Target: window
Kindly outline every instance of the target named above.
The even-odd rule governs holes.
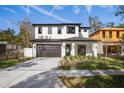
[[[67,34],[75,34],[75,27],[67,27]]]
[[[119,37],[119,31],[117,31],[116,36],[118,39]]]
[[[61,34],[62,32],[62,28],[60,27],[58,27],[58,34]]]
[[[42,34],[42,27],[39,27],[38,30],[38,34]]]
[[[109,38],[112,38],[112,31],[109,31]]]
[[[87,32],[87,29],[84,29],[84,32]]]
[[[52,34],[52,27],[48,27],[48,34]]]
[[[105,37],[105,31],[103,31],[102,36],[104,39]]]

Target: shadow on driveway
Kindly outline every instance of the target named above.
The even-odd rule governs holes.
[[[59,88],[63,87],[63,84],[60,82],[56,73],[52,73],[51,71],[47,71],[37,74],[34,75],[29,77],[25,80],[22,81],[15,85],[11,86],[11,88]]]

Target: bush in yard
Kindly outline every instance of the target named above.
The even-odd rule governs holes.
[[[71,66],[67,69],[68,71],[70,67],[70,69],[75,69],[75,70],[79,69],[77,70],[85,69],[94,70],[95,68],[95,70],[99,69],[102,70],[106,69],[104,70],[109,69],[124,69],[124,60],[120,59],[107,57],[108,58],[102,57],[100,57],[96,58],[98,57],[86,56],[70,56],[63,58],[61,62],[59,63],[63,63],[61,65],[62,67],[67,66]]]

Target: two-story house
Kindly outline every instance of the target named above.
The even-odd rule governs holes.
[[[33,24],[33,25],[35,32],[34,40],[32,40],[33,45],[33,49],[32,54],[33,52],[33,57],[62,57],[72,55],[84,55],[97,56],[97,40],[95,40],[89,39],[89,31],[90,27],[81,27],[81,24],[79,23],[60,23],[58,24]]]
[[[115,54],[113,55],[117,54],[115,55],[123,54],[123,49],[124,51],[123,47],[124,48],[123,42],[124,42],[121,38],[124,33],[124,28],[100,28],[99,30],[95,32],[90,35],[90,38],[93,39],[101,40],[103,48],[100,49],[100,50],[102,54],[106,54],[106,53],[111,55]]]

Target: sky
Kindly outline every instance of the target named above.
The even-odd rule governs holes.
[[[121,18],[114,15],[114,14],[117,10],[117,6],[103,5],[98,6],[86,5],[79,5],[81,6],[75,5],[42,5],[32,6],[14,5],[0,5],[0,29],[4,29],[11,28],[15,30],[17,34],[19,31],[19,22],[23,20],[24,18],[28,18],[33,23],[81,23],[83,27],[84,26],[89,26],[88,17],[91,16],[98,16],[101,22],[102,21],[104,23],[113,22],[117,25],[122,22]]]

